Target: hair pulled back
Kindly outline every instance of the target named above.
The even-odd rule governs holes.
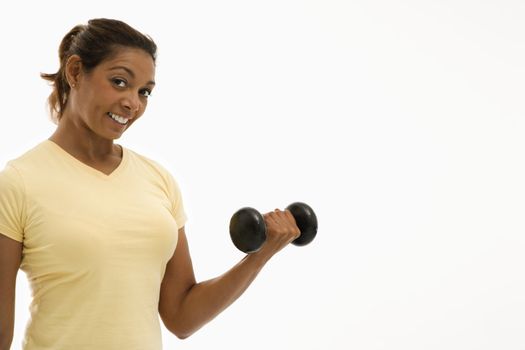
[[[99,64],[113,55],[121,48],[136,48],[141,49],[150,54],[155,63],[157,47],[153,40],[148,36],[141,33],[122,21],[111,19],[100,18],[89,20],[87,25],[80,24],[75,26],[65,35],[60,44],[58,54],[59,54],[60,66],[58,72],[50,74],[45,73],[41,73],[41,77],[50,82],[53,90],[48,99],[48,104],[52,120],[56,123],[61,119],[66,105],[70,90],[65,72],[66,64],[70,56],[74,55],[78,55],[81,60],[84,72],[88,73]]]

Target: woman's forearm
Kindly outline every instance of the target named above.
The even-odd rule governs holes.
[[[210,321],[235,301],[248,287],[253,281],[266,263],[270,259],[271,255],[262,250],[248,255],[236,265],[224,274],[216,278],[195,284],[186,294],[173,320],[174,324],[173,327],[177,330],[176,334],[181,338],[186,338]]]
[[[291,213],[287,211],[276,210],[264,215],[267,235],[265,242],[259,250],[248,255],[235,266],[219,277],[199,283],[194,283],[194,277],[185,282],[188,286],[182,293],[170,292],[177,288],[169,288],[170,282],[167,282],[166,286],[165,302],[160,306],[165,322],[170,330],[180,338],[186,338],[210,321],[235,301],[250,285],[270,258],[294,240],[299,237],[300,232]],[[180,261],[173,259],[170,274],[172,280],[171,284],[177,283],[174,276],[180,276],[181,272],[177,272],[177,262],[186,260],[178,256]],[[184,249],[185,245],[181,245],[180,255],[190,254]]]

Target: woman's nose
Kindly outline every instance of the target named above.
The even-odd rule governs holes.
[[[125,98],[123,102],[126,109],[134,113],[138,112],[140,108],[141,103],[139,97],[135,94],[129,94],[129,96]]]

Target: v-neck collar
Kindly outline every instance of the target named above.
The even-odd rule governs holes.
[[[115,178],[118,174],[122,172],[124,168],[128,161],[128,152],[125,147],[121,146],[122,150],[122,158],[120,162],[116,168],[109,174],[107,174],[99,170],[84,163],[76,158],[65,150],[60,146],[53,141],[48,139],[43,142],[62,154],[67,161],[75,166],[82,168],[88,172],[102,179],[110,179]]]

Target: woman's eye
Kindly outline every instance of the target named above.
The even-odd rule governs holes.
[[[141,91],[141,95],[145,97],[150,97],[151,95],[151,90],[145,89]]]
[[[125,80],[118,78],[113,78],[113,82],[116,86],[121,87],[126,87],[127,84]]]

